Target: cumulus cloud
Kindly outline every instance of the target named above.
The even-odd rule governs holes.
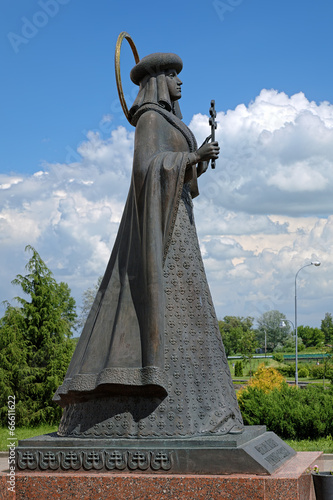
[[[0,232],[2,262],[8,261],[9,265],[5,271],[7,280],[2,279],[1,288],[1,299],[12,299],[8,292],[9,284],[16,274],[23,271],[22,263],[30,257],[21,255],[26,244],[34,245],[58,279],[66,280],[74,290],[78,301],[82,292],[97,280],[98,275],[102,274],[110,253],[121,216],[129,182],[133,148],[133,132],[128,132],[124,127],[118,127],[107,140],[102,140],[98,133],[89,132],[86,140],[79,147],[77,153],[77,161],[69,164],[44,164],[44,169],[29,177],[7,176],[0,179],[1,185],[7,187],[0,192],[1,209],[0,214]],[[16,259],[20,260],[19,267]]]
[[[221,146],[221,156],[214,171],[210,169],[200,179],[200,196],[194,201],[197,229],[209,282],[219,318],[231,314],[257,317],[268,309],[278,309],[292,319],[295,271],[312,260],[322,260],[321,268],[306,268],[299,277],[301,322],[318,326],[325,313],[331,311],[333,270],[333,218],[331,214],[333,182],[333,106],[326,102],[318,104],[308,101],[302,92],[291,97],[273,90],[264,90],[248,106],[241,104],[233,110],[218,113],[217,139]],[[24,254],[24,246],[29,244],[35,247],[57,278],[68,283],[78,303],[87,288],[93,286],[104,271],[114,242],[130,182],[134,133],[120,126],[106,138],[91,130],[76,151],[70,150],[65,164],[47,163],[33,175],[0,175],[0,228],[2,271],[0,300],[10,299],[19,292],[9,286],[16,273],[22,273],[29,256]],[[194,115],[190,125],[200,144],[209,133],[208,116]],[[103,119],[107,124],[112,118],[106,114]]]
[[[331,197],[333,182],[333,105],[327,102],[319,103],[309,102],[302,92],[291,97],[273,90],[262,90],[259,96],[246,107],[243,103],[232,110],[217,114],[218,128],[215,134],[220,143],[222,152],[215,173],[204,180],[204,191],[212,198],[220,198],[224,207],[231,210],[255,214],[291,214],[297,216],[307,215],[314,213],[321,215],[331,213]],[[207,117],[195,114],[190,125],[200,143],[207,135]]]

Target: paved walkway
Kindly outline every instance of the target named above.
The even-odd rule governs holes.
[[[5,452],[0,452],[0,473],[8,471],[8,454]]]

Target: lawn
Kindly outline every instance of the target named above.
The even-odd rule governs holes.
[[[262,355],[258,358],[253,358],[251,361],[251,369],[253,374],[258,369],[259,365],[264,363],[267,367],[271,367],[276,368],[282,365],[271,357],[266,357]],[[243,377],[234,377],[234,365],[238,359],[228,359],[228,362],[232,378],[234,383],[240,381],[246,381],[250,379],[250,367],[249,362],[243,363]],[[309,377],[303,378],[299,376],[299,382],[306,382],[306,383],[323,385],[323,379],[313,379]],[[294,377],[287,377],[287,383],[294,383]],[[304,362],[299,362],[299,368],[302,366],[307,366],[308,363]],[[325,379],[325,385],[326,387],[330,385],[329,379]],[[311,352],[307,352],[307,354],[315,354],[313,347]],[[272,356],[271,352],[268,356]],[[240,358],[239,361],[243,361]]]
[[[283,440],[297,452],[310,451],[321,451],[326,454],[333,454],[333,439],[330,435],[328,437],[315,440],[301,440],[299,441],[287,439]]]
[[[41,425],[41,426],[33,428],[17,428],[15,431],[15,437],[9,435],[8,427],[0,427],[0,451],[8,451],[7,444],[11,442],[16,441],[23,439],[53,432],[57,431],[58,426]]]

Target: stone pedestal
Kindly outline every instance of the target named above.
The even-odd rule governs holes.
[[[16,451],[16,498],[43,499],[63,498],[132,500],[179,500],[183,499],[196,500],[241,500],[246,499],[257,500],[314,500],[311,475],[304,472],[322,453],[297,453],[272,432],[267,432],[265,426],[248,426],[242,434],[215,436],[203,436],[187,439],[149,439],[63,438],[54,433],[19,441]]]
[[[311,474],[305,472],[307,468],[320,459],[321,452],[303,452],[297,454],[279,469],[270,475],[234,474],[219,475],[159,474],[148,474],[128,473],[124,474],[100,472],[40,472],[17,472],[15,483],[16,499],[42,500],[70,499],[91,500],[95,499],[106,500],[209,500],[315,500]],[[5,500],[15,498],[12,493],[7,492],[5,472],[0,477],[0,499]]]
[[[55,433],[36,437],[20,441],[16,451],[16,461],[18,470],[29,472],[38,470],[51,472],[94,471],[116,473],[169,474],[271,474],[294,456],[296,452],[272,432],[267,432],[265,426],[247,426],[242,434],[229,434],[218,436],[203,436],[185,439],[142,439],[70,438],[60,437]]]

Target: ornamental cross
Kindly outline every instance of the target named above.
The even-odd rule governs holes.
[[[215,142],[215,131],[217,127],[217,123],[215,119],[216,118],[215,101],[216,100],[211,100],[211,106],[209,112],[210,113],[209,124],[211,127],[211,142]],[[211,165],[212,169],[215,169],[215,159],[212,159],[211,161]]]

